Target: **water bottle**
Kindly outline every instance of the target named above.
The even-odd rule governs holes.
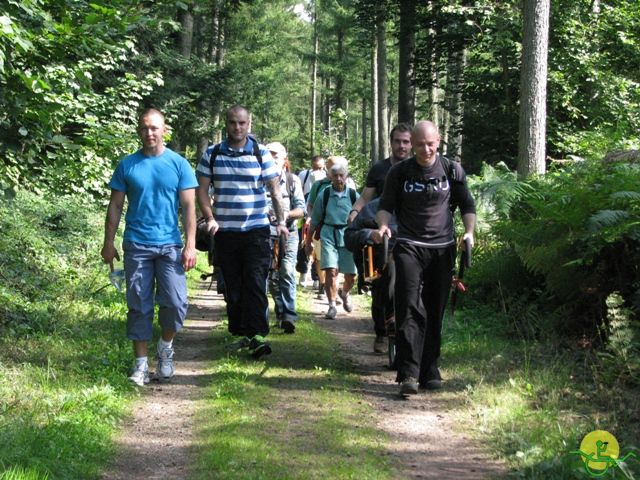
[[[125,271],[122,269],[112,269],[109,274],[109,279],[112,285],[121,293],[125,284]]]

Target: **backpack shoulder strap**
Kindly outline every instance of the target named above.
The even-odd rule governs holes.
[[[350,188],[349,189],[349,193],[352,206],[356,201],[356,192],[354,189]]]
[[[258,142],[255,138],[252,137],[248,137],[252,140],[253,144],[253,154],[257,159],[260,165],[262,165],[263,161]]]
[[[216,159],[220,152],[220,144],[215,144],[210,157],[210,165],[211,179],[213,179],[213,171],[214,163]]]
[[[293,198],[295,187],[293,176],[294,175],[289,172],[285,172],[285,178],[286,182],[287,190],[289,194],[289,200],[291,204],[293,202]]]
[[[329,201],[330,191],[331,187],[329,186],[323,190],[323,210],[321,219],[320,224],[321,225],[323,224],[325,219],[328,202]]]
[[[304,179],[302,182],[303,189],[307,181],[311,172],[311,169],[307,169],[305,174]]]
[[[456,169],[453,161],[444,156],[439,156],[447,177],[451,182],[459,180],[458,173]]]

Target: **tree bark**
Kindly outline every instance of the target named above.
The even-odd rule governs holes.
[[[415,123],[415,98],[416,94],[415,81],[416,15],[415,0],[400,0],[399,51],[399,69],[398,92],[398,122],[406,122],[411,124]]]
[[[546,114],[548,41],[550,0],[524,0],[522,65],[521,69],[520,86],[519,151],[517,169],[519,178],[524,178],[533,173],[544,174],[546,170],[545,158],[546,136]]]
[[[191,54],[192,50],[194,27],[194,18],[192,12],[188,10],[180,10],[179,16],[180,20],[181,28],[179,39],[179,47],[181,56],[188,58]]]
[[[378,49],[377,43],[374,38],[371,60],[371,139],[371,162],[374,163],[379,159],[379,139],[378,108],[378,82],[377,63]]]
[[[323,125],[325,134],[330,135],[331,127],[330,117],[331,111],[331,97],[330,93],[331,89],[331,79],[327,76],[324,80],[324,91],[323,96],[324,100],[323,109]]]
[[[317,18],[317,6],[315,1],[314,3],[313,26],[313,39],[314,45],[312,65],[312,81],[311,104],[311,120],[310,124],[311,128],[311,151],[313,155],[316,150],[315,146],[316,142],[316,132],[317,110],[317,89],[318,75],[317,77],[318,66],[319,40]]]
[[[387,157],[389,149],[388,106],[388,93],[386,67],[386,26],[384,17],[382,15],[377,19],[376,32],[377,56],[378,92],[378,127],[379,149],[378,159],[383,159]]]
[[[447,138],[447,155],[454,160],[460,161],[462,154],[464,106],[463,100],[464,76],[464,71],[466,64],[466,50],[463,49],[452,54],[449,60],[449,65],[447,95],[447,109],[449,113],[449,124]]]
[[[362,117],[361,118],[362,127],[361,136],[361,152],[364,156],[368,156],[367,142],[368,138],[367,119],[367,107],[368,101],[365,95],[363,95],[361,101],[362,110],[361,113]],[[367,78],[366,71],[363,76],[364,83],[366,84]]]

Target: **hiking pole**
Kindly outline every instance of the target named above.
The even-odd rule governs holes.
[[[466,268],[470,268],[471,264],[472,254],[471,240],[467,237],[464,242],[464,246],[460,256],[458,275],[452,278],[452,291],[450,317],[453,322],[454,315],[459,293],[464,293],[468,290],[463,282],[463,280]]]

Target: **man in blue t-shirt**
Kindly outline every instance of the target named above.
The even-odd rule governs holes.
[[[139,117],[137,131],[143,145],[142,149],[123,158],[118,164],[110,182],[111,195],[106,217],[104,243],[101,254],[104,261],[113,268],[113,260],[120,260],[114,241],[126,199],[128,203],[123,241],[124,264],[128,310],[127,335],[133,342],[135,361],[130,380],[140,386],[148,383],[150,378],[147,357],[148,343],[152,338],[152,327],[154,312],[154,297],[159,306],[159,321],[162,333],[157,345],[157,366],[155,377],[159,380],[169,380],[173,375],[173,339],[184,323],[188,304],[185,272],[196,265],[195,236],[195,189],[198,185],[192,168],[186,159],[164,146],[163,136],[167,131],[163,114],[155,109],[147,109]],[[186,241],[184,246],[178,224],[178,209],[181,205]]]

